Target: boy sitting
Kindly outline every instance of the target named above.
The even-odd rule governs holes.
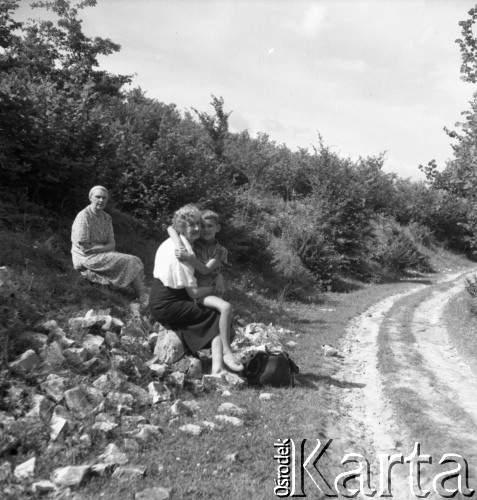
[[[221,298],[225,291],[223,278],[220,272],[220,268],[223,263],[227,263],[227,249],[218,243],[215,237],[220,228],[219,217],[216,212],[208,210],[203,212],[200,238],[194,244],[194,251],[196,255],[190,254],[185,250],[178,235],[172,227],[167,228],[169,235],[176,245],[176,256],[181,260],[189,262],[194,268],[198,287],[215,286],[215,295],[210,295],[197,300],[205,306],[220,312],[219,326],[220,335],[223,339],[223,346],[229,346],[232,317],[232,305]],[[237,361],[232,351],[224,348],[224,363],[235,372],[243,370],[243,365]]]

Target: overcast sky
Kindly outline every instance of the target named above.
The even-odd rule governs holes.
[[[210,112],[211,94],[224,97],[226,110],[231,111],[230,124],[232,132],[247,129],[253,136],[258,132],[265,132],[278,143],[284,143],[292,149],[318,144],[318,132],[326,143],[343,156],[354,158],[387,152],[385,168],[404,177],[423,178],[417,167],[435,158],[442,167],[451,154],[451,141],[443,130],[444,126],[452,128],[471,99],[475,87],[460,80],[460,51],[454,40],[460,36],[459,21],[468,18],[467,12],[477,2],[468,0],[173,0],[99,0],[97,6],[81,12],[87,35],[111,38],[122,46],[120,53],[101,60],[101,67],[115,73],[134,74],[133,86],[140,86],[148,97],[175,104],[182,110],[193,108]]]

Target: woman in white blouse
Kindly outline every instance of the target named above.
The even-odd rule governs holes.
[[[194,301],[204,296],[213,294],[214,286],[197,288],[197,282],[194,276],[194,269],[190,263],[178,260],[175,253],[175,246],[174,241],[170,238],[161,244],[156,253],[154,271],[154,280],[151,290],[149,303],[152,316],[165,327],[175,331],[179,336],[186,347],[193,353],[201,349],[212,347],[212,374],[220,374],[224,368],[224,364],[233,371],[239,371],[244,367],[235,359],[230,346],[230,338],[221,338],[219,330],[220,313]],[[180,236],[183,244],[189,253],[193,254],[192,245],[194,241],[200,237],[201,219],[201,212],[195,205],[186,205],[177,211],[174,216],[172,225]]]

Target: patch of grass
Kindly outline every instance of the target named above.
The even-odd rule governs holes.
[[[458,349],[460,355],[464,358],[475,373],[477,373],[477,319],[475,298],[469,295],[468,291],[464,291],[452,298],[446,306],[444,314],[444,321],[453,345]]]

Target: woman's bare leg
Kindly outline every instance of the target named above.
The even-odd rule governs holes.
[[[211,349],[212,351],[212,374],[220,374],[224,370],[223,357],[223,350],[222,341],[220,335],[217,335],[212,341]]]
[[[203,304],[208,307],[218,311],[220,314],[219,325],[220,337],[222,342],[223,356],[225,364],[233,371],[240,371],[243,369],[243,365],[237,361],[232,351],[230,343],[230,336],[232,316],[232,308],[231,304],[216,296],[208,296],[203,299]]]

